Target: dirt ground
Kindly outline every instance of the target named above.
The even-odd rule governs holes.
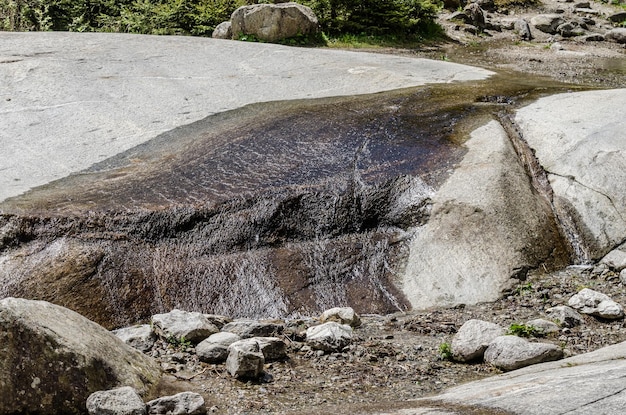
[[[410,400],[435,394],[451,386],[500,373],[498,369],[484,363],[463,364],[447,360],[442,356],[441,345],[450,342],[454,334],[465,321],[474,318],[495,322],[506,328],[535,318],[546,317],[545,310],[553,306],[566,304],[570,297],[585,286],[606,294],[621,304],[626,304],[626,292],[617,274],[602,267],[571,267],[558,272],[548,274],[536,272],[496,302],[476,305],[416,312],[362,316],[363,325],[355,329],[353,343],[338,353],[323,354],[309,349],[302,341],[303,331],[316,320],[287,321],[284,339],[288,346],[288,360],[266,363],[266,376],[258,382],[243,382],[230,377],[222,364],[206,364],[198,361],[191,348],[179,348],[161,342],[154,350],[168,374],[159,395],[189,390],[202,394],[212,414],[357,414],[375,413],[409,405]],[[585,315],[585,323],[579,327],[563,328],[560,332],[531,340],[556,344],[562,347],[566,356],[583,353],[626,340],[624,320],[603,321]]]

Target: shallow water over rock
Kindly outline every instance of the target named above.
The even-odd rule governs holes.
[[[493,118],[492,114],[538,95],[565,89],[562,85],[541,84],[503,76],[488,81],[423,87],[366,96],[257,104],[216,115],[170,132],[84,171],[0,203],[0,295],[44,299],[73,309],[108,327],[126,325],[173,308],[249,317],[279,317],[311,314],[336,305],[351,305],[359,312],[388,313],[412,306],[398,284],[406,264],[412,233],[429,221],[433,196],[468,152],[463,144],[472,130]],[[543,253],[523,256],[517,261],[528,267],[561,261],[566,252],[557,232],[552,231]]]

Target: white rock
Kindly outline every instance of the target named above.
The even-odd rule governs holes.
[[[213,334],[219,332],[218,328],[208,320],[206,316],[198,312],[189,312],[175,309],[170,312],[163,314],[157,314],[152,317],[152,324],[156,333],[164,338],[168,338],[172,337],[179,341],[185,340],[196,344]]]
[[[330,352],[338,351],[342,349],[350,343],[352,339],[352,328],[348,325],[340,324],[336,322],[329,322],[308,328],[306,334],[306,341],[309,346],[314,349]]]
[[[452,353],[454,360],[465,362],[481,359],[490,342],[497,337],[505,334],[505,329],[494,323],[473,319],[465,322],[453,338],[451,344]]]
[[[278,338],[274,337],[256,337],[252,339],[257,341],[266,361],[269,361],[285,359],[287,356],[286,349],[286,345],[284,341]]]
[[[568,302],[569,306],[580,311],[582,313],[608,319],[616,319],[624,316],[624,311],[622,306],[612,300],[605,294],[586,288],[575,295],[571,297]]]
[[[258,342],[252,339],[246,339],[233,343],[228,348],[228,357],[226,361],[226,369],[232,377],[244,379],[257,378],[263,373],[263,368],[265,361],[264,357]]]
[[[484,360],[489,363],[503,370],[512,370],[539,363],[561,359],[563,356],[563,352],[561,348],[555,345],[547,343],[532,343],[519,337],[509,335],[496,337],[489,345],[484,354]]]
[[[566,306],[556,306],[546,310],[546,314],[560,325],[564,327],[574,327],[584,323],[584,319],[577,311],[570,307]]]
[[[148,415],[203,415],[207,413],[207,411],[204,400],[201,395],[191,392],[184,392],[171,396],[162,397],[151,401],[146,404],[148,412]]]
[[[268,322],[263,322],[255,320],[243,319],[231,322],[225,325],[222,329],[223,332],[228,332],[236,334],[242,338],[261,337],[268,337],[281,334],[285,326],[279,324]]]
[[[89,396],[86,403],[86,407],[89,415],[146,415],[146,406],[141,398],[135,390],[131,387],[127,386],[111,390],[95,392]]]
[[[132,347],[143,352],[149,351],[153,346],[157,337],[149,324],[135,326],[118,329],[113,331],[115,335],[127,344]]]
[[[620,280],[624,286],[625,284],[626,286],[626,269],[625,269],[621,271],[619,276]]]
[[[341,324],[346,324],[352,327],[357,327],[361,325],[361,321],[359,315],[350,307],[337,307],[329,309],[323,312],[319,319],[323,323],[331,321],[337,322]]]
[[[603,257],[600,262],[607,265],[611,269],[615,271],[619,272],[626,269],[626,244],[621,246],[617,249],[613,250]]]

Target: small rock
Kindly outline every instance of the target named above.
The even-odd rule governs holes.
[[[535,319],[527,322],[526,325],[534,327],[540,331],[540,334],[544,335],[553,333],[557,333],[561,330],[558,325],[550,321],[543,319]]]
[[[228,348],[228,357],[226,361],[226,369],[231,376],[240,379],[254,379],[258,378],[262,375],[265,362],[263,354],[257,341],[249,341],[243,340],[231,344]]]
[[[219,332],[219,329],[208,320],[202,313],[196,312],[188,312],[175,309],[170,312],[163,314],[157,314],[152,317],[152,324],[154,329],[157,334],[166,339],[173,338],[179,341],[187,341],[196,344],[213,334]]]
[[[626,246],[624,245],[619,248],[613,250],[606,255],[601,259],[600,263],[607,265],[610,269],[614,271],[619,272],[626,269]]]
[[[205,317],[214,325],[219,329],[221,330],[225,325],[233,321],[231,318],[222,315],[208,314],[204,314]]]
[[[556,321],[560,325],[564,327],[574,327],[580,325],[584,323],[584,318],[576,311],[572,308],[567,306],[556,306],[545,310],[548,317]]]
[[[471,3],[466,5],[464,9],[464,13],[469,17],[470,24],[478,28],[483,29],[485,28],[485,15],[483,9],[476,3]]]
[[[532,40],[532,36],[531,31],[529,24],[525,20],[521,19],[517,19],[513,24],[513,29],[515,33],[517,33],[521,40],[525,40],[528,41]]]
[[[359,315],[350,307],[337,307],[329,309],[323,312],[319,319],[323,323],[330,321],[334,321],[342,324],[346,324],[352,327],[357,327],[361,325],[361,321]]]
[[[591,34],[581,37],[581,41],[582,40],[586,42],[593,42],[604,41],[605,39],[603,35],[595,33],[594,33],[592,34]]]
[[[526,340],[516,336],[499,336],[490,343],[484,354],[485,361],[503,370],[512,370],[539,363],[561,359],[563,356],[563,350],[556,345],[544,343],[532,343]]]
[[[494,323],[480,320],[472,319],[463,324],[459,330],[454,336],[451,343],[452,354],[455,361],[466,362],[482,358],[485,351],[492,340],[497,337],[505,334],[505,329]]]
[[[228,356],[228,346],[237,341],[241,340],[240,336],[229,332],[220,332],[211,335],[196,346],[196,354],[201,361],[209,363],[220,363],[225,361]]]
[[[574,4],[573,7],[576,8],[590,8],[590,2],[586,2],[587,1],[583,2],[579,2]]]
[[[278,338],[274,337],[256,337],[251,340],[255,340],[259,343],[260,349],[266,361],[272,361],[285,359],[287,356],[286,350],[286,346],[285,342]]]
[[[617,42],[617,43],[624,44],[626,43],[626,28],[615,28],[605,34],[605,39]]]
[[[626,269],[625,269],[620,272],[619,277],[620,280],[623,285],[626,285]]]
[[[127,344],[134,348],[143,352],[148,352],[153,347],[157,337],[150,325],[144,324],[146,325],[140,325],[118,329],[113,331],[115,335]]]
[[[127,386],[111,390],[95,392],[88,397],[86,404],[87,411],[91,415],[146,415],[146,406],[141,398],[135,390],[131,387]]]
[[[606,295],[587,288],[585,288],[575,295],[571,297],[568,303],[570,307],[578,310],[582,313],[608,319],[616,319],[624,317],[624,311],[622,306],[612,300]]]
[[[219,39],[232,39],[232,24],[230,21],[226,21],[217,25],[212,33],[212,38]]]
[[[148,415],[203,415],[207,413],[207,411],[204,400],[201,395],[191,392],[183,392],[172,396],[163,397],[150,401],[146,404]]]
[[[328,352],[337,351],[350,344],[352,337],[352,329],[349,325],[345,325],[334,322],[328,322],[320,325],[307,328],[306,341],[311,348]]]
[[[541,15],[538,15],[531,18],[530,24],[539,30],[545,33],[552,34],[556,34],[558,26],[565,22],[561,16],[557,14],[545,14]]]
[[[254,337],[269,337],[282,334],[285,326],[274,323],[269,323],[252,320],[243,319],[241,320],[237,320],[227,324],[222,329],[222,331],[227,332],[234,333],[240,336],[242,339]]]
[[[196,354],[200,361],[208,363],[221,363],[227,360],[228,354],[228,346],[223,344],[207,342],[208,341],[204,340],[196,346]]]
[[[571,37],[580,36],[584,34],[585,32],[579,25],[573,22],[567,22],[562,24],[557,27],[557,33],[564,37]]]
[[[626,11],[622,11],[611,14],[607,18],[608,20],[614,23],[621,23],[625,21],[626,21]]]

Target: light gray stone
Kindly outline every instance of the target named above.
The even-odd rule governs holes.
[[[537,15],[531,18],[530,24],[537,29],[545,33],[552,34],[556,34],[558,26],[565,22],[561,15],[557,14],[544,14],[540,15]]]
[[[492,121],[472,132],[468,141],[464,143],[469,151],[451,175],[431,197],[432,205],[429,222],[413,230],[407,262],[401,281],[402,290],[414,309],[493,301],[501,296],[502,291],[518,283],[519,271],[538,265],[551,255],[561,238],[552,218],[552,211],[538,196],[529,183],[526,171],[517,161],[518,157],[507,134],[498,122]]]
[[[232,319],[226,316],[213,314],[204,314],[205,317],[214,325],[219,329],[221,330],[225,325],[233,321]]]
[[[198,312],[189,312],[175,309],[168,313],[152,315],[152,324],[155,332],[163,338],[173,338],[179,341],[188,341],[194,344],[198,343],[215,333],[219,332],[219,329],[208,320],[206,316]]]
[[[559,332],[560,330],[559,326],[553,322],[543,319],[534,319],[527,322],[526,325],[534,327],[539,330],[540,334],[546,335]]]
[[[561,348],[555,345],[546,343],[533,343],[519,337],[518,336],[500,336],[494,339],[489,345],[484,354],[484,361],[504,370],[512,370],[539,363],[561,359],[563,356],[563,352]]]
[[[301,35],[313,34],[319,32],[319,24],[317,18],[310,7],[291,2],[289,3],[273,4],[257,4],[238,8],[231,16],[232,29],[232,34],[235,39],[242,34],[245,35],[253,35],[262,41],[273,42]]]
[[[3,147],[16,150],[0,152],[0,166],[4,167],[0,179],[0,201],[28,190],[90,167],[96,163],[148,141],[167,131],[203,119],[211,114],[234,109],[252,103],[374,93],[430,83],[483,79],[494,73],[486,70],[448,62],[389,55],[313,48],[292,48],[279,45],[242,42],[226,42],[217,39],[177,36],[149,36],[107,33],[80,33],[46,32],[18,33],[0,32],[1,56],[21,56],[15,63],[0,66],[2,85],[11,85],[4,95],[11,101],[3,101],[3,120],[0,137]],[[302,70],[302,62],[306,62],[314,71]],[[38,152],[24,150],[24,143]],[[198,95],[197,91],[212,91]]]
[[[284,329],[284,325],[271,322],[265,322],[254,320],[243,319],[234,321],[225,325],[222,329],[223,332],[228,332],[236,334],[242,338],[261,337],[270,337],[276,335],[281,334]]]
[[[553,320],[557,322],[560,326],[571,328],[580,325],[584,323],[584,319],[577,311],[570,307],[566,306],[556,306],[546,310],[546,314]]]
[[[110,390],[95,392],[89,396],[86,403],[86,407],[89,415],[146,415],[146,406],[141,398],[133,388],[127,386]]]
[[[191,392],[184,392],[171,396],[163,397],[150,401],[146,404],[148,415],[205,415],[207,411],[203,397],[197,393]]]
[[[575,295],[570,298],[568,305],[584,314],[588,314],[607,319],[616,319],[624,317],[624,311],[622,306],[614,301],[606,295],[588,288],[584,288]]]
[[[148,392],[158,381],[161,375],[159,367],[153,360],[127,345],[109,331],[68,309],[46,302],[12,298],[0,299],[0,397],[0,413],[76,414],[84,413],[86,400],[92,393],[122,386],[130,386],[142,394]]]
[[[619,275],[620,280],[623,285],[626,285],[626,269],[625,269],[621,271]]]
[[[118,329],[113,331],[114,334],[128,345],[144,353],[150,350],[153,346],[157,338],[157,337],[150,325],[146,324],[144,325],[140,325]]]
[[[593,91],[554,95],[540,99],[534,103],[518,110],[515,119],[525,139],[535,152],[535,156],[546,171],[552,188],[555,207],[562,217],[570,217],[572,221],[571,231],[576,233],[576,251],[581,261],[601,258],[626,238],[626,181],[626,141],[621,137],[626,128],[626,119],[620,109],[626,107],[626,89],[604,91]]]
[[[349,325],[341,324],[334,322],[329,322],[308,328],[306,334],[306,342],[311,348],[328,352],[332,352],[341,350],[351,342],[352,338],[352,329]]]
[[[578,25],[574,22],[565,22],[557,27],[556,32],[564,37],[572,37],[581,36],[585,34],[585,30]]]
[[[469,410],[476,409],[477,413],[506,413],[530,415],[561,414],[615,414],[622,413],[626,396],[626,379],[623,375],[626,370],[626,342],[554,362],[542,363],[455,387],[447,390],[442,394],[416,401],[415,406],[439,404],[447,407],[459,405]]]
[[[231,39],[233,38],[232,27],[232,23],[229,21],[225,21],[216,26],[213,32],[212,33],[212,38],[219,39]]]
[[[322,323],[330,321],[334,321],[342,324],[346,324],[352,327],[357,327],[361,325],[361,321],[359,315],[350,307],[337,307],[324,311],[319,318]]]
[[[257,378],[262,375],[265,361],[263,353],[258,342],[252,339],[246,339],[233,343],[228,348],[228,357],[226,361],[226,369],[231,376],[241,379],[250,379]]]
[[[234,333],[228,332],[221,332],[213,334],[203,341],[202,343],[210,343],[221,344],[225,346],[228,346],[236,341],[241,340],[241,336]]]
[[[202,361],[208,363],[221,363],[227,360],[228,354],[228,345],[221,344],[217,343],[207,342],[208,339],[199,343],[195,348],[195,352],[201,362]]]
[[[485,321],[475,319],[471,319],[464,323],[454,336],[451,342],[451,347],[453,359],[458,361],[465,362],[482,359],[484,353],[491,341],[497,337],[505,334],[506,330],[497,324]]]
[[[513,26],[513,30],[517,33],[520,38],[520,39],[528,41],[533,39],[531,31],[530,26],[526,20],[520,19],[518,19],[514,21]]]
[[[605,264],[611,269],[615,271],[619,272],[626,269],[626,244],[621,246],[618,248],[613,250],[606,255],[602,258],[601,263]]]

